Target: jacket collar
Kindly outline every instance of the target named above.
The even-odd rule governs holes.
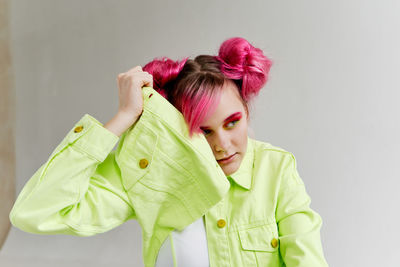
[[[182,133],[188,139],[188,129],[182,114],[171,104],[162,97],[157,91],[150,87],[143,87],[142,92],[144,100],[144,105],[148,111],[152,113],[157,115],[161,121],[165,122],[170,127],[178,132]],[[239,168],[236,172],[228,176],[227,177],[232,179],[235,183],[248,190],[251,188],[252,182],[254,158],[254,146],[253,142],[254,140],[248,137],[247,145],[247,149],[245,155]],[[200,139],[203,138],[203,142],[208,146],[202,146],[207,148],[212,153],[204,137],[200,135]],[[151,97],[151,106],[149,103]],[[172,112],[166,112],[167,109]],[[213,155],[212,158],[215,160]]]
[[[252,139],[248,137],[247,145],[247,149],[244,157],[238,170],[232,174],[226,177],[231,178],[235,183],[248,190],[251,188],[252,182],[253,173],[254,159],[254,148],[253,141]]]

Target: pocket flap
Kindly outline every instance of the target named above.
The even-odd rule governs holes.
[[[277,250],[279,246],[279,240],[277,232],[273,226],[274,225],[264,225],[251,228],[239,230],[239,236],[242,247],[245,250],[264,251],[269,252],[273,252]]]

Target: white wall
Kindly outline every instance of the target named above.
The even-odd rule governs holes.
[[[400,150],[399,102],[400,38],[400,6],[397,0],[367,1],[363,0],[313,1],[108,1],[92,0],[88,1],[20,0],[11,2],[11,27],[17,96],[17,192],[46,159],[72,126],[87,112],[105,124],[114,114],[118,106],[116,75],[136,65],[143,65],[157,56],[168,56],[175,59],[202,54],[215,54],[222,41],[232,36],[242,36],[265,51],[274,61],[269,82],[254,104],[252,123],[256,138],[274,144],[294,153],[298,162],[298,169],[312,198],[312,206],[323,217],[322,240],[329,266],[396,266],[400,235],[398,231],[400,171],[398,151]],[[141,256],[141,232],[137,222],[131,221],[105,234],[87,238],[64,236],[41,236],[24,233],[13,227],[0,255],[0,266],[56,266],[99,266],[143,266]]]

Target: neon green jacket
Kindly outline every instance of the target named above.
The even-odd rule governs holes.
[[[239,266],[297,266],[312,267],[327,266],[323,253],[320,238],[321,217],[309,207],[310,199],[296,169],[295,156],[283,149],[249,138],[247,151],[239,170],[227,177],[218,165],[204,136],[200,135],[190,138],[182,114],[152,88],[143,87],[144,109],[140,119],[125,132],[120,138],[105,128],[92,116],[85,114],[55,149],[48,159],[34,174],[21,191],[10,214],[10,219],[13,225],[24,231],[39,234],[59,234],[89,236],[108,231],[131,219],[136,219],[142,228],[144,263],[146,267],[154,266],[158,252],[163,242],[174,229],[182,230],[205,214],[205,219],[210,267]],[[112,150],[119,140],[116,150]]]

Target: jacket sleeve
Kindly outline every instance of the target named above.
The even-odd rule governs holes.
[[[324,267],[328,265],[324,257],[320,236],[320,229],[322,225],[321,217],[314,211],[310,207],[310,198],[305,189],[304,184],[297,171],[295,157],[290,153],[290,157],[287,157],[283,174],[282,184],[279,192],[278,201],[276,212],[276,216],[279,232],[280,252],[287,267],[307,267],[311,266],[316,267]]]
[[[18,228],[27,232],[39,234],[62,234],[88,236],[107,231],[123,223],[129,219],[135,218],[135,213],[121,184],[120,172],[114,158],[114,151],[111,151],[120,138],[101,125],[101,123],[86,113],[56,148],[48,159],[34,174],[25,185],[18,196],[9,216],[11,223]]]

